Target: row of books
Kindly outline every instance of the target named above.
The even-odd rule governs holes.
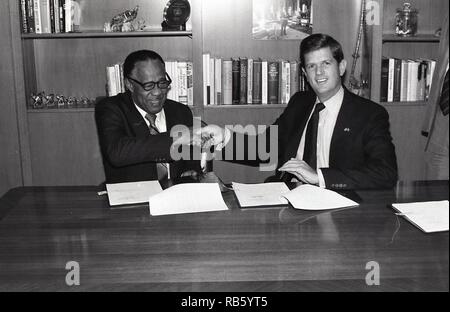
[[[248,58],[244,57],[240,58],[223,59],[219,57],[214,58],[208,53],[203,53],[203,100],[205,105],[256,104],[287,104],[291,96],[296,92],[308,90],[309,86],[301,69],[298,61],[292,61],[282,60],[272,61]]]
[[[61,33],[79,31],[79,21],[81,12],[79,4],[76,0],[20,0],[20,6],[22,33],[35,33],[39,34],[44,33]]]
[[[426,59],[420,59],[414,60],[382,57],[381,70],[380,101],[384,102],[423,101],[428,100],[433,75],[436,64],[436,60]]]
[[[192,62],[186,61],[165,61],[166,71],[171,78],[172,82],[166,98],[188,105],[193,105],[193,71]],[[118,63],[106,67],[106,80],[107,96],[113,96],[119,93],[125,92],[125,88],[123,76],[123,63]]]

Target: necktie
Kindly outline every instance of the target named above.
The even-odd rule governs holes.
[[[323,103],[317,103],[308,124],[305,136],[305,145],[304,149],[303,160],[312,168],[316,171],[317,155],[317,135],[319,119],[319,115],[320,111],[324,109],[325,107]]]
[[[157,127],[155,122],[156,120],[156,115],[147,113],[145,117],[149,122],[149,130],[151,135],[155,135],[160,133]],[[168,169],[166,164],[160,163],[156,163],[157,174],[158,178],[159,181],[164,180],[168,175]]]
[[[449,114],[449,70],[447,70],[444,80],[444,81],[440,97],[439,104],[440,107],[444,116],[448,114]]]

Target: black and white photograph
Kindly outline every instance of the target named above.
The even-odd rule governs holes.
[[[253,39],[264,40],[301,40],[313,32],[313,8],[312,4],[313,0],[253,0],[253,30],[252,28]]]
[[[0,0],[0,90],[2,94],[0,120],[0,294],[53,292],[86,293],[142,293],[153,311],[300,311],[312,293],[449,292],[449,2],[445,0],[386,1],[372,0]],[[102,302],[124,302],[129,310],[132,301],[115,296]],[[344,304],[366,309],[344,296],[339,296]],[[15,298],[15,302],[28,302],[38,306],[35,301]],[[319,298],[321,302],[337,305],[337,301]],[[372,307],[372,297],[363,302]]]

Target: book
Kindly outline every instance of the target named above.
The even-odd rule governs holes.
[[[59,6],[59,0],[50,0],[53,1],[53,6],[54,24],[54,32],[56,33],[60,33],[60,23]]]
[[[27,25],[28,29],[27,32],[30,33],[35,33],[35,29],[34,8],[34,0],[27,0]]]
[[[216,105],[216,100],[215,81],[215,58],[210,58],[209,70],[209,74],[210,94],[210,105]]]
[[[400,101],[407,101],[407,96],[408,72],[408,61],[406,60],[401,60],[401,78],[400,97]]]
[[[73,10],[72,1],[74,0],[65,0],[64,3],[64,11],[65,17],[64,15],[65,25],[65,32],[73,32]]]
[[[203,100],[204,106],[206,106],[210,104],[210,82],[209,84],[210,76],[209,78],[210,73],[209,69],[210,63],[210,54],[208,53],[204,53],[203,56]]]
[[[176,62],[177,70],[177,79],[178,83],[177,87],[178,101],[179,102],[185,105],[188,105],[188,92],[187,87],[188,89],[187,80],[187,62],[185,61],[178,61]]]
[[[410,101],[417,101],[417,92],[419,77],[419,67],[420,63],[416,61],[412,60],[408,63],[408,68],[409,72],[408,73],[409,77],[408,81],[409,87],[407,100]]]
[[[387,102],[388,98],[388,94],[389,74],[389,60],[390,59],[383,57],[381,61],[381,68],[380,89],[380,102]]]
[[[42,33],[41,16],[41,12],[40,8],[41,4],[40,5],[40,0],[33,0],[34,18],[35,33],[39,34]]]
[[[261,70],[261,98],[262,104],[268,104],[268,61],[262,61]]]
[[[27,5],[27,0],[20,0],[20,12],[21,28],[21,32],[23,33],[27,33],[29,32],[28,27],[28,22],[27,13],[28,15],[27,9],[28,3]]]
[[[50,31],[51,33],[55,33],[56,32],[55,27],[55,13],[54,0],[49,0],[49,4],[50,22]]]
[[[401,69],[402,63],[401,59],[396,59],[398,58],[394,59],[394,78],[393,97],[393,101],[395,102],[399,102],[400,100],[401,86],[402,77],[401,79]]]
[[[187,80],[187,102],[189,106],[193,106],[194,105],[193,100],[193,63],[191,62],[187,62],[186,68]]]
[[[241,82],[240,73],[240,60],[236,58],[233,58],[232,61],[232,104],[239,104],[240,102],[240,80]]]
[[[222,65],[222,86],[223,100],[223,104],[227,105],[232,104],[232,61],[230,60],[223,60]]]
[[[290,97],[292,97],[295,93],[299,91],[299,63],[296,61],[291,61],[290,64]]]
[[[284,64],[285,68],[285,73],[286,85],[285,87],[283,104],[287,104],[289,102],[290,96],[290,87],[291,89],[290,82],[290,62],[286,61]]]
[[[248,58],[247,71],[247,98],[246,103],[248,104],[252,104],[253,102],[253,65],[254,61],[252,58]]]
[[[248,67],[248,59],[246,58],[241,58],[240,61],[240,95],[239,104],[247,104],[247,87]]]
[[[418,101],[424,101],[425,99],[425,91],[426,71],[426,64],[424,61],[420,60],[418,60],[419,64],[418,73],[418,78],[417,93],[416,97]]]
[[[65,27],[65,0],[58,0],[59,21],[59,26],[61,34],[62,33],[66,32]]]
[[[395,67],[395,59],[393,58],[389,58],[388,61],[388,76],[387,95],[387,102],[393,102],[394,85]]]
[[[262,104],[262,75],[261,77],[262,71],[262,61],[259,59],[255,59],[253,63],[253,81],[252,100],[252,104]]]
[[[215,90],[215,101],[217,105],[223,104],[222,91],[222,59],[220,58],[216,58],[215,61],[215,84],[214,82]]]
[[[279,99],[279,62],[275,61],[271,61],[269,62],[268,63],[268,74],[267,78],[268,88],[267,86],[268,92],[268,104],[277,104],[280,102]]]
[[[49,0],[39,0],[40,2],[40,8],[39,6],[41,21],[41,32],[44,33],[51,33],[50,18],[50,11]]]

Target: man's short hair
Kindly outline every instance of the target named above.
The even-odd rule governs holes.
[[[300,57],[301,65],[304,69],[305,64],[304,63],[304,56],[308,53],[324,48],[329,47],[335,60],[339,63],[345,58],[343,52],[342,47],[339,42],[330,36],[325,34],[317,33],[318,34],[313,34],[302,40],[300,46]]]
[[[151,50],[139,50],[129,54],[126,58],[123,65],[123,73],[124,77],[129,77],[129,76],[134,68],[136,63],[140,61],[154,60],[158,60],[164,65],[166,64],[165,63],[161,56],[157,53]]]

